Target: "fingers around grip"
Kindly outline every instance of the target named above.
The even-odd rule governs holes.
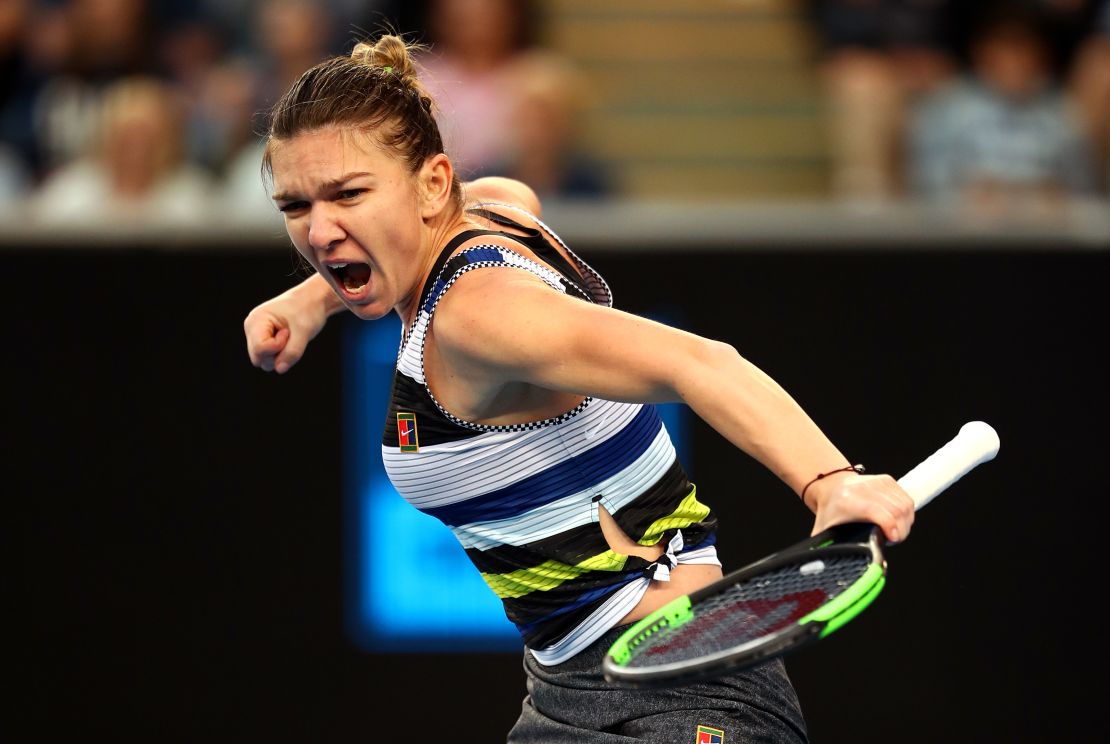
[[[883,474],[874,476],[876,492],[870,505],[874,513],[870,520],[881,527],[888,542],[895,543],[905,540],[909,534],[915,519],[915,509],[913,500],[891,476]]]
[[[891,476],[885,474],[863,475],[849,474],[836,479],[834,483],[821,483],[822,488],[817,499],[818,506],[815,532],[840,523],[858,521],[865,521],[879,526],[887,540],[893,543],[905,540],[913,524],[915,512],[913,500]]]

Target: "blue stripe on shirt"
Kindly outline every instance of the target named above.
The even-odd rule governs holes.
[[[424,313],[431,313],[432,310],[440,294],[443,292],[447,285],[446,281],[439,277],[434,284],[421,309]]]
[[[469,263],[475,263],[483,261],[504,262],[503,254],[499,249],[488,247],[481,247],[467,250],[463,254]]]
[[[483,261],[506,263],[500,249],[484,247],[465,251],[459,255],[465,257],[468,263]],[[441,277],[436,280],[421,309],[426,313],[430,313],[439,297],[447,287],[447,281]]]
[[[620,432],[585,452],[503,488],[453,504],[420,510],[452,527],[469,524],[510,518],[586,489],[618,473],[640,457],[650,447],[663,425],[653,405],[643,405],[635,416]]]

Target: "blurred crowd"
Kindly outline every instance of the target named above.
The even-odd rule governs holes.
[[[1110,1],[1096,0],[812,0],[811,18],[820,40],[819,73],[827,103],[833,194],[846,199],[880,201],[907,197],[975,208],[985,213],[1002,215],[1052,209],[1065,199],[1110,196]]]
[[[523,177],[543,193],[565,196],[600,195],[611,190],[602,167],[575,147],[575,111],[583,92],[578,71],[563,58],[542,48],[535,39],[536,6],[523,0],[158,0],[0,0],[0,204],[20,204],[20,215],[41,223],[122,222],[194,223],[217,215],[231,219],[277,220],[260,171],[262,138],[268,109],[299,74],[328,55],[347,54],[358,39],[389,29],[425,45],[426,84],[437,94],[450,151],[464,179],[495,172]]]
[[[464,179],[494,172],[523,178],[545,196],[595,198],[617,194],[613,174],[579,144],[580,115],[590,92],[574,64],[540,43],[538,2],[515,0],[0,0],[0,204],[20,204],[21,214],[42,223],[152,220],[188,223],[220,215],[251,220],[277,220],[260,172],[261,138],[269,105],[302,71],[329,54],[346,54],[357,39],[389,28],[427,45],[425,82],[438,99],[447,147]],[[828,110],[833,195],[861,199],[920,198],[980,202],[990,208],[1011,209],[1071,195],[1110,194],[1110,3],[1106,0],[811,0],[809,20],[820,41],[819,71]]]

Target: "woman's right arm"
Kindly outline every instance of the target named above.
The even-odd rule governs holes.
[[[343,309],[343,304],[320,274],[314,274],[298,285],[252,309],[243,322],[248,354],[253,365],[264,370],[283,374],[300,360],[308,343],[321,331],[329,317]]]

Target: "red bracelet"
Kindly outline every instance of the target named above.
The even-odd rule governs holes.
[[[805,503],[804,499],[807,489],[816,482],[830,475],[837,473],[850,471],[859,474],[863,474],[866,472],[865,467],[861,464],[856,464],[847,466],[823,473],[819,473],[815,478],[805,485],[800,495],[801,500]]]

